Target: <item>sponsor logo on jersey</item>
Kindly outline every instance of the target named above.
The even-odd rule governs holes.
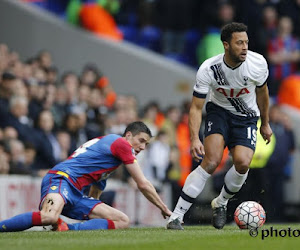
[[[51,190],[53,190],[53,191],[57,189],[57,186],[53,186],[49,188],[51,188]]]
[[[249,94],[250,92],[247,88],[239,89],[229,89],[217,88],[216,91],[222,94],[226,97],[234,98],[238,98],[240,96],[244,94]]]

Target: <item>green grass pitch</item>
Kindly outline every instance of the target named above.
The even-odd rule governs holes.
[[[300,237],[294,237],[291,232],[291,237],[288,236],[288,228],[292,230],[296,230],[295,236],[300,229],[300,224],[288,225],[284,224],[270,225],[266,224],[262,229],[270,230],[271,226],[278,231],[282,230],[281,235],[284,235],[284,230],[287,234],[285,237],[273,237],[268,237],[262,240],[262,230],[259,231],[257,237],[251,237],[248,230],[240,230],[234,225],[227,225],[221,230],[217,230],[210,226],[186,226],[184,231],[173,231],[162,228],[134,228],[123,230],[76,231],[59,232],[43,231],[29,231],[13,233],[0,233],[0,249],[7,250],[28,250],[37,249],[45,250],[60,249],[65,250],[69,249],[76,250],[84,250],[95,249],[100,250],[107,249],[111,250],[116,249],[128,249],[132,250],[151,249],[156,250],[160,249],[173,250],[203,249],[207,250],[222,249],[220,250],[233,249],[243,249],[241,250],[252,249],[257,250],[262,249],[266,250],[270,249],[285,249],[287,250],[300,249]]]

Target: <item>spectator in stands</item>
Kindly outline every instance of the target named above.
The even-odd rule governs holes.
[[[8,126],[4,128],[3,131],[3,139],[5,140],[16,139],[18,138],[18,134],[17,130],[14,127]]]
[[[63,128],[65,130],[70,134],[71,140],[71,150],[72,152],[76,150],[80,145],[79,144],[79,139],[81,126],[80,123],[80,119],[77,113],[68,113],[66,117],[65,116],[65,120]]]
[[[300,37],[300,14],[299,16],[300,10],[300,0],[290,0],[288,1],[279,1],[278,6],[279,14],[282,16],[288,16],[292,19],[294,26],[294,34],[298,37]]]
[[[282,222],[284,218],[283,216],[284,206],[284,192],[285,172],[285,168],[289,162],[290,158],[293,154],[295,150],[295,140],[294,135],[290,121],[286,114],[282,111],[278,105],[273,105],[270,109],[270,125],[276,138],[277,143],[276,143],[274,151],[269,160],[266,167],[268,170],[269,183],[270,183],[268,191],[270,198],[270,209],[268,212],[268,220],[274,222]]]
[[[157,108],[155,103],[151,102],[145,106],[143,112],[143,117],[142,119],[143,121],[149,128],[150,129],[153,136],[157,136],[156,135],[158,131],[158,128],[156,124],[155,124],[157,113],[158,113]]]
[[[31,169],[31,173],[34,177],[35,176],[43,177],[45,174],[46,173],[41,170],[38,170],[38,168],[36,165],[36,158],[37,152],[35,146],[30,143],[24,143],[24,165],[25,169]]]
[[[89,63],[85,65],[82,71],[80,76],[80,80],[82,85],[87,85],[90,87],[94,87],[96,84],[101,75],[102,75],[96,65],[92,64],[93,63]]]
[[[61,81],[66,90],[67,98],[67,104],[70,108],[73,104],[74,106],[77,102],[77,93],[79,86],[79,77],[73,72],[67,72],[62,76],[62,80]]]
[[[101,76],[99,80],[97,82],[96,86],[100,89],[101,93],[104,98],[104,104],[108,109],[112,109],[116,101],[117,97],[117,96],[107,76]]]
[[[171,105],[173,106],[168,107],[166,114],[166,118],[163,123],[161,129],[166,131],[168,133],[169,143],[170,147],[177,146],[177,136],[176,138],[177,131],[177,127],[180,119],[181,113],[179,108],[175,106]]]
[[[167,179],[167,172],[170,162],[170,150],[168,134],[165,131],[161,130],[157,134],[155,140],[148,149],[146,153],[145,165],[144,170],[145,175],[153,184],[157,189],[161,189],[163,184]]]
[[[104,104],[104,98],[101,93],[101,92],[98,88],[94,88],[90,90],[92,91],[91,92],[87,101],[88,105],[87,112],[86,110],[87,118],[87,122],[90,129],[98,132],[99,136],[104,135],[104,132],[106,128],[106,118],[108,113],[108,109]]]
[[[52,57],[49,51],[45,50],[43,50],[38,53],[37,59],[41,68],[46,69],[50,69],[52,65]]]
[[[61,131],[57,131],[56,136],[61,149],[60,153],[60,157],[62,160],[62,161],[68,158],[69,155],[71,155],[71,138],[68,132],[67,132],[63,130],[59,130]]]
[[[300,85],[300,74],[296,73],[296,74],[289,75],[289,76],[282,80],[278,93],[278,103],[284,105],[289,105],[289,106],[297,109],[300,110],[300,91],[299,93]]]
[[[3,128],[4,119],[5,115],[6,117],[9,109],[9,100],[12,96],[14,93],[16,83],[16,79],[17,79],[15,75],[9,72],[4,72],[2,75],[0,83],[0,114],[1,112],[0,126],[2,126]]]
[[[79,10],[79,18],[81,26],[88,30],[89,30],[102,37],[105,37],[113,40],[118,41],[122,40],[123,36],[121,32],[120,32],[114,19],[112,15],[99,4],[97,3],[85,3],[87,4],[82,4],[81,8]]]
[[[190,173],[192,170],[192,158],[190,152],[190,136],[188,124],[188,115],[190,107],[190,103],[189,101],[182,103],[182,110],[180,119],[178,124],[176,133],[178,150],[179,157],[180,173],[180,175],[179,184],[182,188],[184,184],[187,177]]]
[[[27,175],[31,175],[32,173],[32,169],[28,168],[30,167],[25,166],[25,154],[24,145],[20,140],[12,139],[8,141],[8,146],[10,170],[10,174],[16,174]]]
[[[3,123],[3,127],[10,126],[14,127],[17,130],[19,139],[24,142],[31,142],[34,146],[38,148],[40,142],[33,127],[33,122],[28,116],[28,101],[25,97],[15,96],[10,99],[9,112],[7,115],[4,119]]]
[[[269,87],[271,96],[276,96],[278,93],[278,89],[282,80],[286,77],[296,72],[297,70],[297,64],[300,60],[300,46],[299,39],[292,35],[293,27],[292,21],[290,17],[284,16],[279,19],[278,30],[277,36],[269,41],[268,50],[268,59],[270,63],[270,82]]]
[[[82,84],[79,88],[78,93],[78,99],[77,106],[81,108],[81,109],[88,110],[88,106],[90,95],[91,97],[91,87],[87,85]]]
[[[7,68],[8,66],[8,64],[9,50],[7,45],[1,43],[0,46],[0,73],[1,77],[2,75]]]
[[[51,67],[45,68],[46,76],[46,83],[52,85],[56,85],[58,80],[58,69],[56,67],[52,66]]]
[[[54,165],[58,163],[62,160],[60,154],[61,149],[54,132],[54,119],[51,111],[47,110],[43,110],[39,115],[36,124],[36,128],[38,136],[43,142],[37,150],[38,152],[36,161],[36,165],[38,169],[45,169],[49,170]]]
[[[261,26],[260,24],[257,28],[257,33],[255,37],[254,46],[253,45],[251,40],[250,42],[252,45],[252,50],[265,56],[267,55],[268,42],[274,38],[276,38],[275,37],[277,33],[278,19],[278,14],[276,8],[272,5],[268,5],[263,8],[263,9],[261,21]]]
[[[67,93],[67,92],[64,86],[59,86],[56,90],[55,95],[54,102],[51,108],[51,110],[53,114],[55,122],[55,123],[58,127],[62,127],[65,116],[67,115],[68,109],[67,98],[68,100]]]
[[[10,168],[8,156],[7,152],[5,152],[5,149],[3,141],[0,141],[0,175],[5,175],[9,174]]]

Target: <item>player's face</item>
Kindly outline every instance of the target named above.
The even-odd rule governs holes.
[[[248,37],[246,32],[236,32],[232,33],[232,38],[229,44],[227,42],[228,52],[230,59],[235,63],[240,63],[245,61],[246,59],[248,48],[248,41],[249,43]]]
[[[135,150],[136,154],[136,155],[143,150],[144,150],[149,143],[150,137],[149,135],[143,132],[140,133],[134,136],[133,136],[131,132],[129,132],[126,134],[126,138],[130,144],[131,144],[133,149]]]

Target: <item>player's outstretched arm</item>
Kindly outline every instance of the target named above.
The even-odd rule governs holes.
[[[149,180],[147,180],[140,168],[140,167],[136,160],[134,163],[125,165],[128,171],[136,183],[138,188],[148,200],[160,209],[164,218],[171,215],[171,212],[161,199],[156,191],[154,187]]]
[[[264,86],[260,88],[256,88],[256,97],[258,106],[261,114],[260,115],[262,123],[261,122],[260,132],[264,140],[267,141],[267,144],[271,141],[272,131],[269,124],[269,111],[268,113],[269,107],[269,94],[267,84],[264,85]]]

